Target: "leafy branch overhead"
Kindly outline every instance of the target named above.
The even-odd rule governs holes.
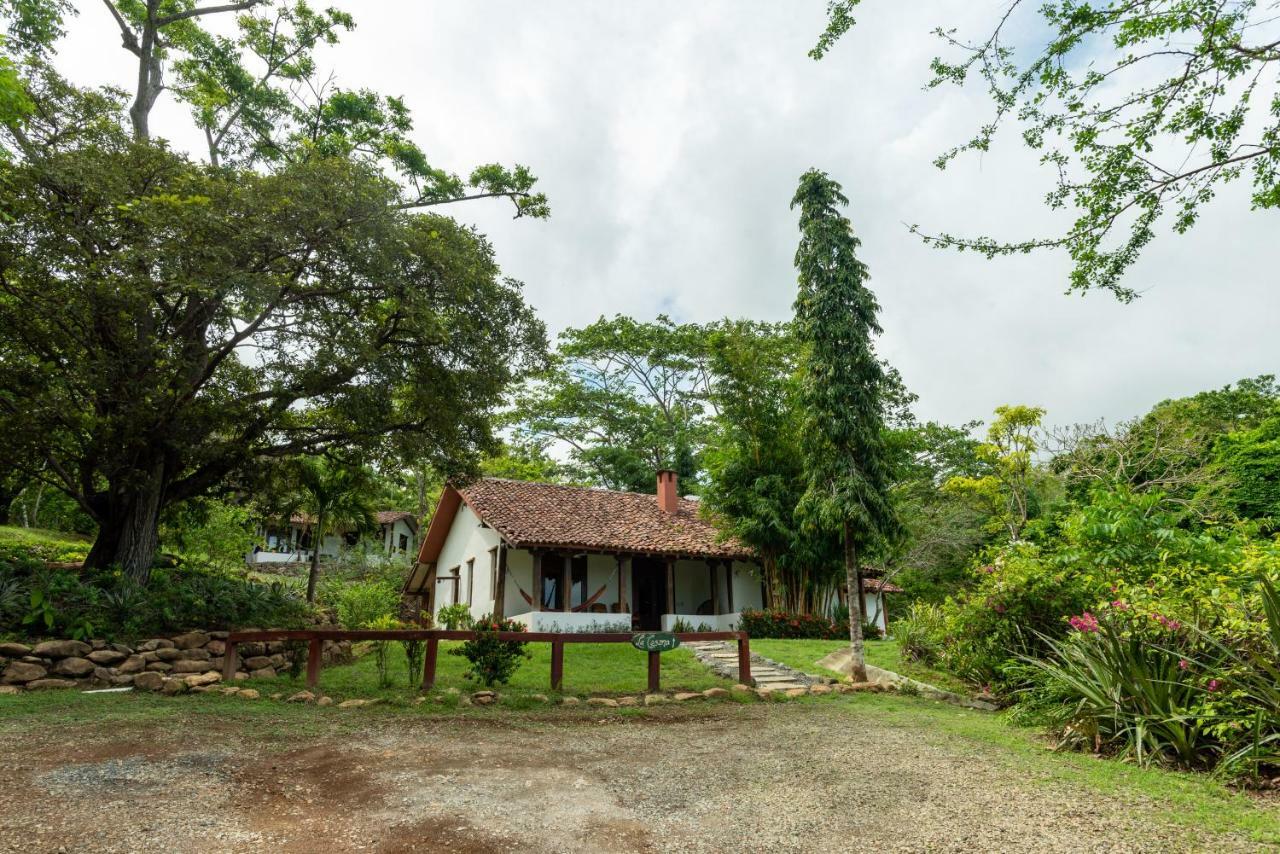
[[[1071,225],[1059,234],[1011,239],[915,231],[930,245],[979,252],[989,257],[1049,248],[1065,248],[1075,264],[1069,278],[1071,290],[1106,289],[1127,302],[1137,293],[1121,281],[1162,226],[1183,234],[1198,221],[1202,208],[1229,182],[1245,177],[1252,183],[1251,204],[1254,209],[1280,208],[1280,101],[1275,95],[1280,47],[1280,24],[1272,4],[1246,0],[1115,0],[1100,2],[1062,0],[1032,7],[1021,0],[1010,1],[987,36],[970,40],[945,27],[935,31],[953,55],[933,59],[930,88],[981,81],[994,110],[968,140],[943,153],[935,162],[941,168],[963,153],[989,151],[999,132],[1011,123],[1055,178],[1045,204],[1075,215]],[[852,13],[859,0],[838,0],[829,4],[829,25],[810,55],[821,59],[854,24]]]
[[[9,153],[0,170],[0,396],[0,464],[73,499],[99,530],[86,564],[119,567],[145,580],[157,545],[159,516],[168,508],[215,493],[253,489],[280,459],[341,452],[376,460],[398,453],[448,477],[469,474],[497,445],[490,422],[508,386],[544,365],[546,331],[523,299],[520,284],[502,275],[486,237],[446,216],[417,209],[486,195],[509,198],[520,215],[546,215],[528,169],[481,166],[465,181],[433,167],[409,137],[412,125],[403,101],[318,81],[312,50],[352,26],[348,15],[299,2],[202,4],[164,0],[107,2],[102,21],[138,61],[138,90],[79,89],[56,73],[54,48],[70,4],[47,0],[2,2],[20,101],[6,98],[0,73],[0,143]],[[150,111],[165,90],[189,105],[209,144],[207,164],[175,151],[151,133]],[[237,15],[233,37],[202,29],[207,18]]]
[[[398,176],[401,188],[399,203],[404,208],[427,207],[483,198],[507,198],[517,216],[547,218],[550,209],[545,194],[535,191],[536,178],[525,165],[480,164],[463,177],[435,165],[413,138],[413,121],[405,100],[366,89],[347,90],[321,71],[315,56],[317,48],[334,45],[356,25],[352,15],[335,8],[316,9],[303,0],[249,0],[227,3],[196,3],[191,0],[102,0],[114,23],[122,47],[137,59],[138,72],[128,111],[135,139],[152,138],[151,113],[160,96],[167,91],[190,108],[193,120],[205,138],[207,158],[212,165],[277,169],[317,156],[351,157]],[[2,7],[8,13],[11,48],[28,57],[43,56],[61,33],[64,17],[78,12],[68,0],[7,0]],[[234,17],[235,25],[229,36],[205,27],[220,17]]]

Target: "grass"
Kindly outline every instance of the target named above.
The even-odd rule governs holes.
[[[83,560],[92,545],[91,538],[79,534],[14,526],[0,526],[0,558],[21,556],[50,561],[72,561]]]
[[[1051,787],[1064,784],[1093,792],[1120,797],[1163,820],[1197,831],[1207,828],[1243,833],[1259,843],[1280,844],[1280,802],[1273,797],[1265,799],[1236,790],[1210,775],[1146,767],[1085,753],[1052,751],[1036,733],[1008,724],[1002,715],[977,712],[945,704],[890,694],[857,697],[868,701],[855,712],[859,718],[871,713],[879,723],[910,730],[950,749],[987,759],[996,759],[1010,768],[1020,770],[1032,781],[1027,785]]]
[[[565,644],[562,695],[596,695],[639,694],[647,689],[647,663],[645,654],[626,644]],[[421,672],[409,675],[402,644],[391,642],[388,649],[389,671],[393,686],[379,687],[375,657],[371,654],[364,655],[353,664],[322,669],[318,691],[338,697],[379,697],[388,700],[406,696],[407,692],[416,691],[421,679]],[[696,661],[690,651],[678,649],[661,655],[661,686],[664,691],[697,691],[733,684],[716,676]],[[516,694],[550,694],[550,644],[532,643],[526,647],[532,657],[522,662],[507,686],[499,686],[500,692]],[[464,676],[469,664],[462,656],[450,652],[461,647],[461,642],[441,642],[437,665],[435,687],[437,691],[472,691],[483,687]],[[306,685],[303,677],[284,677],[243,683],[265,692],[301,690]]]
[[[816,666],[816,662],[831,653],[847,646],[847,640],[804,640],[752,639],[751,649],[763,656],[811,674],[844,678],[842,674]],[[866,660],[870,664],[946,690],[964,694],[971,693],[966,685],[953,675],[912,662],[903,661],[897,643],[890,640],[866,641]]]

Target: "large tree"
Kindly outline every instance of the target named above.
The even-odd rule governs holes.
[[[638,321],[629,317],[601,318],[588,326],[563,331],[551,369],[530,381],[516,398],[512,416],[518,437],[536,444],[549,443],[567,450],[570,478],[616,489],[652,492],[656,487],[654,471],[669,467],[680,474],[682,488],[694,492],[698,481],[700,456],[705,440],[712,378],[708,368],[706,340],[712,327],[676,323],[662,314],[653,321]]]
[[[846,586],[849,604],[853,679],[865,682],[861,554],[896,538],[900,529],[890,495],[892,472],[884,437],[884,406],[885,372],[874,351],[872,338],[881,331],[877,317],[879,305],[867,285],[870,273],[855,253],[860,243],[840,208],[849,204],[838,183],[819,170],[804,173],[791,205],[799,210],[800,243],[795,256],[799,285],[795,308],[795,330],[802,347],[801,367],[804,426],[801,440],[804,453],[806,489],[799,510],[818,529],[839,529],[843,543]]]
[[[73,496],[99,526],[89,565],[117,565],[145,580],[156,547],[158,518],[165,507],[253,480],[270,460],[351,447],[377,455],[393,445],[445,473],[468,471],[493,443],[488,421],[508,384],[542,362],[546,336],[513,282],[502,277],[485,238],[451,219],[414,209],[477,196],[506,195],[520,214],[546,215],[527,170],[481,166],[467,183],[432,166],[409,138],[408,114],[400,100],[316,83],[310,50],[351,24],[341,12],[314,13],[304,2],[201,4],[179,0],[110,3],[112,33],[136,59],[140,83],[130,99],[113,90],[80,90],[61,79],[47,62],[67,3],[14,0],[3,4],[29,110],[4,122],[0,140],[12,157],[0,169],[0,412],[0,461]],[[208,162],[195,161],[158,140],[149,120],[167,67],[209,141]],[[235,11],[235,36],[216,35],[200,26],[207,18]]]
[[[1000,130],[1011,123],[1053,174],[1055,183],[1045,199],[1050,208],[1073,210],[1076,219],[1064,233],[1010,238],[921,233],[933,245],[978,251],[990,256],[1050,247],[1066,248],[1074,262],[1072,289],[1104,288],[1127,300],[1136,294],[1121,278],[1162,226],[1182,234],[1196,223],[1201,208],[1224,184],[1246,176],[1252,181],[1251,207],[1265,209],[1280,207],[1280,101],[1275,94],[1280,57],[1280,23],[1273,3],[1250,0],[1057,0],[1040,4],[1008,0],[992,15],[992,29],[971,40],[944,26],[935,31],[952,54],[934,59],[931,86],[964,85],[976,77],[986,89],[994,109],[969,139],[936,158],[940,168],[964,152],[986,153]],[[852,27],[859,0],[831,0],[828,26],[810,55],[819,59]]]

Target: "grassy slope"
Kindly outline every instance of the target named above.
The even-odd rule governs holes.
[[[565,644],[563,693],[567,695],[641,693],[647,686],[646,655],[627,644]],[[389,688],[379,688],[375,657],[370,653],[352,665],[321,670],[320,690],[338,697],[377,696],[389,699],[405,696],[409,683],[406,659],[401,645],[393,642],[389,647],[389,671],[394,684]],[[689,651],[679,650],[662,654],[661,685],[664,690],[699,690],[732,684],[715,676],[695,660]],[[550,693],[550,644],[536,643],[526,647],[532,657],[522,662],[505,691],[515,694]],[[441,642],[436,674],[436,689],[476,690],[479,686],[466,679],[464,674],[469,664],[461,655],[450,654],[461,642]],[[304,686],[301,678],[279,678],[258,683],[245,683],[264,691],[300,690]],[[413,680],[414,687],[420,683],[421,673],[416,673]]]
[[[498,707],[455,708],[451,696],[437,693],[438,702],[410,705],[408,692],[401,688],[390,693],[397,699],[356,712],[264,700],[250,701],[214,694],[167,698],[150,694],[86,694],[66,692],[29,693],[15,697],[0,696],[0,733],[21,733],[33,727],[63,727],[73,739],[79,727],[100,734],[116,727],[181,726],[195,743],[202,729],[238,728],[248,738],[281,742],[322,737],[362,737],[384,726],[413,726],[415,721],[472,719],[531,729],[531,735],[548,725],[562,735],[564,726],[597,726],[601,716],[683,718],[712,714],[718,726],[727,726],[726,705],[719,703],[614,710],[591,707],[551,707],[522,700],[514,689]],[[1086,799],[1090,791],[1124,798],[1133,804],[1135,819],[1147,816],[1187,827],[1190,843],[1202,828],[1245,833],[1260,842],[1280,844],[1280,804],[1236,792],[1205,775],[1174,773],[1076,754],[1052,753],[1029,732],[1007,726],[1000,717],[898,695],[854,695],[802,699],[788,709],[771,709],[769,713],[847,715],[849,726],[874,725],[900,728],[960,755],[982,756],[1029,778],[1028,786],[1072,787]],[[361,679],[336,668],[327,673],[323,685],[334,692],[348,678]],[[741,708],[741,726],[754,726],[762,709]],[[363,670],[364,662],[348,670]]]
[[[29,549],[42,554],[54,551],[80,554],[81,558],[87,553],[92,544],[92,539],[80,534],[14,526],[0,525],[0,550],[8,547],[14,549],[20,548]]]
[[[809,673],[838,677],[842,675],[819,667],[815,663],[830,653],[847,646],[847,641],[829,640],[788,640],[754,639],[750,642],[752,650],[764,656]],[[969,693],[964,683],[947,673],[902,660],[896,643],[892,641],[866,641],[866,659],[869,664],[948,690],[964,693]]]

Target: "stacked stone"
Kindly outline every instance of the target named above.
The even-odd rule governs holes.
[[[97,640],[50,640],[33,645],[18,643],[0,643],[0,687],[3,693],[50,688],[100,688],[132,686],[139,689],[174,693],[206,687],[220,680],[227,633],[193,631],[174,636],[146,639],[133,646]],[[241,645],[242,667],[256,664],[251,671],[237,674],[240,679],[251,675],[257,678],[272,677],[289,666],[290,659],[283,643]],[[247,661],[246,647],[255,647],[255,654]]]

